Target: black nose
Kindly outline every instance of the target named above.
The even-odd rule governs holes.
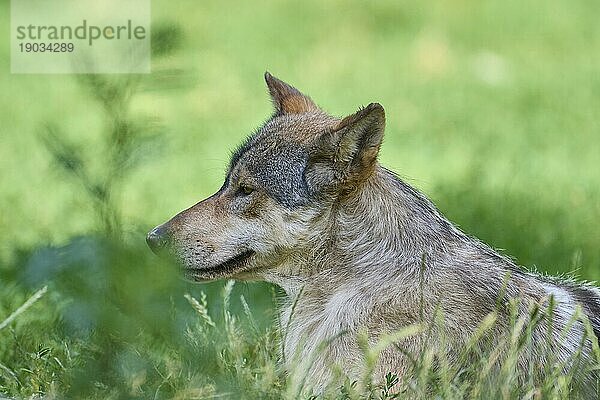
[[[146,241],[151,250],[156,254],[158,254],[164,248],[168,241],[167,233],[165,228],[162,224],[153,229],[147,234]]]

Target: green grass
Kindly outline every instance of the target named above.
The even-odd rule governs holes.
[[[176,269],[157,260],[143,246],[144,231],[215,191],[221,184],[230,150],[272,112],[262,78],[265,69],[300,88],[332,114],[343,116],[374,100],[385,106],[388,124],[380,161],[432,198],[446,215],[468,232],[511,255],[522,265],[551,273],[575,274],[585,280],[600,280],[600,49],[599,2],[590,0],[449,2],[360,1],[244,2],[226,8],[221,1],[152,1],[153,19],[159,26],[176,26],[180,35],[177,50],[153,60],[154,74],[141,80],[129,108],[128,121],[162,126],[159,138],[151,141],[146,130],[135,139],[143,162],[113,184],[110,208],[118,211],[120,241],[106,237],[97,199],[55,164],[42,138],[47,125],[54,126],[81,159],[94,182],[106,177],[111,144],[106,138],[108,116],[91,87],[74,76],[0,75],[0,185],[0,324],[40,288],[49,286],[42,298],[0,330],[0,393],[24,398],[37,394],[70,398],[140,398],[283,397],[290,390],[276,360],[278,334],[274,309],[280,291],[264,283],[236,284],[230,297],[229,314],[223,309],[223,282],[195,286],[179,281]],[[419,375],[409,386],[414,397],[437,394],[445,398],[458,398],[474,389],[476,382],[448,370],[445,376]],[[509,394],[505,389],[515,374],[508,373],[483,384],[498,397],[517,398],[533,388],[526,385]],[[185,292],[200,300],[204,292],[214,328],[184,298]],[[9,48],[6,41],[0,43],[0,68],[10,70]],[[335,397],[366,395],[366,389],[349,385]],[[9,26],[9,5],[1,3],[0,25]],[[560,398],[568,395],[558,389],[567,375],[545,394]]]

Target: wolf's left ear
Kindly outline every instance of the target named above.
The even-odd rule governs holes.
[[[297,89],[290,85],[273,76],[269,72],[265,72],[265,80],[277,114],[297,114],[306,112],[319,110],[318,106],[306,95],[302,93]]]
[[[326,175],[338,182],[354,184],[368,178],[374,170],[378,153],[383,139],[385,124],[385,110],[379,103],[372,103],[353,114],[343,119],[333,130],[322,135],[318,140],[316,146],[316,160],[322,167],[326,165],[329,171]]]

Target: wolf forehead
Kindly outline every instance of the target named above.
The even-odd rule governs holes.
[[[288,207],[294,207],[305,205],[311,197],[312,193],[304,178],[304,172],[308,163],[312,146],[316,138],[335,126],[340,120],[322,112],[311,111],[297,114],[276,115],[272,117],[242,143],[232,155],[226,180],[231,184],[242,183],[256,186],[265,191],[278,202]]]

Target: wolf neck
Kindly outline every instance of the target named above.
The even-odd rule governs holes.
[[[508,265],[510,261],[503,258],[488,247],[464,234],[442,216],[427,198],[384,168],[378,167],[374,173],[359,190],[333,207],[319,222],[320,228],[315,231],[315,236],[312,240],[312,257],[291,267],[290,271],[269,280],[279,285],[290,295],[295,295],[301,287],[312,287],[326,295],[338,291],[342,284],[355,280],[370,280],[374,283],[389,279],[397,282],[404,280],[409,284],[425,269],[435,268],[439,264],[449,268],[450,254],[461,254],[473,259],[493,261]]]
[[[442,216],[428,199],[386,169],[379,167],[371,177],[357,193],[342,203],[334,216],[339,234],[332,246],[333,252],[350,266],[354,266],[359,274],[364,267],[377,269],[381,268],[394,270],[415,268],[420,269],[423,263],[432,264],[437,256],[446,252],[449,247],[465,241],[467,237]]]

